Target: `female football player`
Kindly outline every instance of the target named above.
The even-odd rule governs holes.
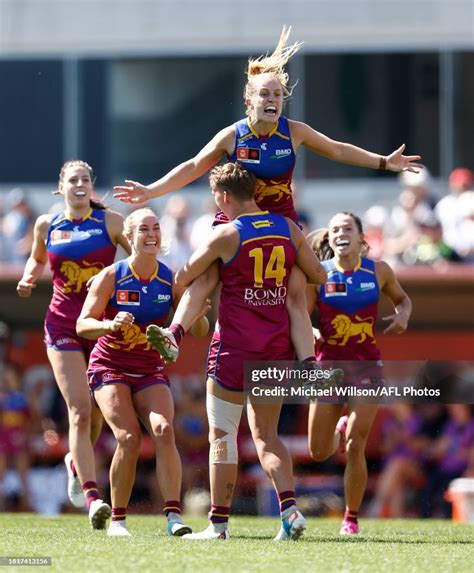
[[[156,260],[161,248],[161,232],[157,216],[149,208],[142,208],[129,215],[125,221],[124,233],[130,244],[132,253],[130,257],[105,268],[93,282],[77,323],[78,335],[98,341],[91,354],[88,371],[89,384],[94,397],[117,440],[117,444],[110,470],[112,506],[112,519],[108,532],[108,536],[130,536],[126,524],[126,513],[134,481],[141,440],[140,419],[155,444],[157,478],[165,502],[164,511],[168,520],[168,535],[180,536],[192,530],[182,523],[180,515],[181,462],[175,443],[173,425],[174,405],[162,359],[150,346],[146,339],[146,328],[150,322],[163,324],[172,306],[176,305],[182,292],[174,283],[173,273],[167,266]],[[201,335],[208,331],[198,325]]]
[[[322,263],[328,275],[327,283],[317,288],[308,285],[307,297],[310,311],[317,305],[320,327],[316,333],[318,344],[317,358],[324,368],[325,362],[330,367],[333,361],[349,361],[344,367],[344,384],[357,386],[368,382],[375,386],[383,384],[382,364],[374,333],[379,297],[382,292],[394,306],[394,312],[383,318],[388,324],[383,333],[401,334],[406,330],[412,307],[411,301],[397,280],[392,269],[387,263],[367,258],[368,246],[364,239],[361,219],[352,213],[342,212],[332,217],[327,228],[313,237],[312,246]],[[341,416],[345,404],[321,401],[310,404],[308,436],[310,453],[315,461],[324,461],[340,447],[345,451],[347,461],[344,478],[346,508],[340,532],[344,535],[355,535],[359,533],[358,514],[367,482],[367,469],[365,457],[366,442],[377,411],[377,404],[348,400],[348,416]]]
[[[86,369],[89,355],[94,343],[76,335],[76,321],[86,297],[88,280],[114,261],[118,243],[128,250],[129,246],[122,234],[123,218],[120,214],[108,210],[92,198],[94,191],[94,177],[92,169],[85,161],[74,160],[65,162],[60,171],[58,193],[64,197],[65,210],[55,215],[47,214],[39,216],[35,224],[32,251],[17,287],[19,297],[29,297],[43,273],[48,260],[52,271],[53,295],[45,319],[45,341],[48,357],[61,393],[67,405],[69,421],[69,452],[65,459],[68,475],[68,493],[71,503],[77,507],[88,505],[90,522],[94,529],[103,529],[111,508],[99,498],[96,481],[93,446],[100,433],[102,420],[99,410],[92,406],[87,384]]]

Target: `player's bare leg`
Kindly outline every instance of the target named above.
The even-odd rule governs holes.
[[[137,413],[153,440],[156,454],[156,467],[158,483],[165,502],[164,511],[168,521],[168,535],[179,536],[192,532],[191,528],[182,522],[180,500],[182,477],[182,471],[181,460],[176,446],[173,426],[174,412],[174,401],[167,385],[155,385],[134,394],[133,399]]]
[[[96,481],[95,462],[93,448],[91,441],[91,399],[87,383],[86,368],[86,361],[82,352],[76,351],[59,351],[52,348],[47,348],[47,354],[55,376],[56,381],[67,406],[69,422],[69,446],[76,471],[85,494],[86,501],[89,508],[91,503],[99,499]],[[105,522],[99,520],[98,524],[99,528],[105,527]],[[105,515],[107,511],[105,507],[101,510]]]
[[[232,392],[221,387],[210,377],[207,382],[207,405],[209,424],[210,458],[210,467],[211,509],[209,516],[210,524],[204,531],[194,534],[184,536],[184,539],[193,540],[226,540],[229,536],[227,527],[237,475],[238,464],[237,451],[237,433],[244,402],[244,395],[240,392]]]
[[[281,525],[280,531],[275,538],[276,541],[297,540],[304,532],[306,525],[303,515],[297,510],[296,503],[292,461],[289,451],[278,435],[278,425],[281,409],[281,401],[262,404],[257,404],[249,401],[247,405],[247,416],[252,435],[262,467],[272,481],[280,503]]]
[[[377,409],[377,404],[358,404],[349,407],[349,415],[347,423],[345,452],[347,461],[344,476],[345,499],[346,509],[340,532],[344,535],[355,535],[359,533],[358,518],[358,512],[365,492],[367,481],[367,465],[365,455],[365,449],[369,433],[376,415]]]
[[[126,525],[126,512],[135,479],[136,469],[141,443],[141,429],[134,409],[130,388],[122,384],[107,384],[95,391],[94,395],[107,423],[111,429],[117,442],[116,449],[110,467],[110,480],[112,507],[112,519],[108,533],[112,536],[127,536],[128,531]]]
[[[339,446],[341,436],[336,427],[341,416],[344,406],[343,404],[328,404],[315,402],[310,404],[309,408],[308,425],[308,444],[311,457],[316,461],[324,461],[334,454]]]
[[[90,437],[92,445],[94,446],[99,438],[102,430],[103,421],[103,417],[101,412],[98,406],[94,403],[92,403],[91,412],[91,426]]]

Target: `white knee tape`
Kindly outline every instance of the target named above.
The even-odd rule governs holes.
[[[237,404],[222,400],[213,395],[208,392],[206,400],[207,414],[210,427],[226,432],[224,436],[213,441],[210,445],[210,452],[209,456],[210,464],[238,464],[237,434],[241,416],[243,409],[243,405]]]

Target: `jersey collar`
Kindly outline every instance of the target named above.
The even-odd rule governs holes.
[[[339,272],[346,273],[350,273],[355,272],[360,269],[361,265],[361,258],[359,255],[356,265],[352,270],[348,270],[343,268],[339,265],[338,264],[334,258],[334,264],[336,268]]]
[[[251,216],[264,215],[268,215],[269,213],[269,211],[256,211],[258,212],[244,213],[243,213],[237,216],[235,219],[238,219],[242,217]]]
[[[262,135],[257,132],[253,127],[250,121],[250,117],[247,117],[247,122],[249,129],[254,136],[258,138],[264,138],[266,139],[270,137],[278,130],[279,124],[279,119],[276,123],[275,127],[266,135]]]
[[[150,279],[144,279],[139,276],[134,267],[131,261],[129,261],[129,265],[131,272],[136,279],[141,282],[146,282],[148,283],[153,281],[158,275],[159,265],[158,261],[157,261],[155,270],[149,278]]]
[[[73,218],[72,215],[66,213],[64,214],[65,218],[66,219],[72,222],[82,222],[86,220],[87,219],[91,218],[92,213],[93,209],[91,207],[88,212],[82,218],[78,219]]]

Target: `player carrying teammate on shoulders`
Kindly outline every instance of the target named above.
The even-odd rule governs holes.
[[[90,389],[117,441],[116,449],[110,469],[112,508],[112,521],[108,530],[108,536],[130,536],[126,523],[127,508],[133,486],[141,439],[140,419],[152,438],[155,447],[157,479],[165,502],[163,510],[168,520],[167,531],[169,535],[180,536],[192,530],[181,521],[180,495],[182,471],[180,458],[176,448],[173,427],[174,405],[162,359],[150,346],[146,339],[146,327],[152,321],[163,324],[184,290],[175,285],[172,271],[156,258],[161,248],[161,232],[157,216],[149,208],[142,208],[129,215],[125,221],[124,234],[130,243],[132,255],[127,259],[105,268],[93,282],[77,323],[77,331],[82,336],[97,341],[90,358],[88,372]],[[202,335],[208,332],[201,325],[197,325]],[[203,318],[198,320],[208,325],[207,319]]]
[[[186,286],[217,262],[219,278],[222,283],[217,325],[210,345],[207,368],[207,410],[209,423],[211,500],[210,523],[207,529],[197,534],[184,535],[183,539],[198,540],[228,539],[229,535],[227,527],[236,479],[238,459],[237,442],[238,428],[245,400],[244,387],[244,362],[250,360],[293,360],[294,354],[289,329],[289,320],[286,304],[289,279],[292,267],[297,264],[306,275],[308,281],[316,285],[324,283],[326,275],[318,259],[311,250],[298,226],[288,218],[261,210],[255,202],[254,196],[256,180],[254,174],[242,168],[239,163],[228,163],[211,170],[210,182],[215,201],[231,221],[217,227],[177,274],[177,283]],[[298,539],[305,529],[305,519],[296,507],[291,456],[276,432],[282,401],[259,404],[248,401],[248,419],[260,462],[272,482],[280,500],[282,526],[276,540]]]
[[[344,361],[344,383],[348,386],[362,387],[383,385],[383,372],[379,349],[376,343],[374,332],[380,293],[384,294],[394,306],[394,313],[382,318],[388,323],[384,333],[402,334],[406,330],[412,307],[410,299],[399,283],[388,263],[367,258],[368,246],[364,239],[362,223],[359,217],[349,212],[339,212],[331,219],[327,230],[322,230],[309,236],[314,251],[320,258],[328,276],[327,282],[321,287],[308,286],[307,298],[310,312],[317,304],[320,326],[316,334],[318,342],[317,359],[324,368],[325,360],[331,368],[334,361]],[[367,482],[367,468],[364,448],[377,411],[377,402],[368,403],[348,398],[347,403],[348,415],[341,417],[344,404],[322,399],[310,405],[308,435],[311,456],[317,461],[324,461],[339,449],[347,454],[344,481],[346,509],[340,531],[341,535],[355,535],[359,533],[358,514]]]
[[[126,202],[136,204],[161,196],[190,184],[222,160],[234,162],[239,160],[244,167],[256,175],[257,180],[255,200],[260,209],[281,214],[297,222],[297,216],[293,202],[292,175],[300,146],[329,159],[343,163],[375,169],[382,169],[397,172],[405,170],[417,171],[422,167],[415,162],[421,158],[417,155],[403,156],[404,144],[387,156],[380,155],[350,144],[333,140],[304,123],[290,119],[282,115],[284,101],[291,96],[292,90],[285,67],[288,62],[300,49],[301,43],[287,44],[291,28],[284,27],[274,53],[249,60],[244,95],[246,117],[218,132],[196,156],[180,164],[156,181],[146,186],[136,181],[126,180],[126,186],[117,186],[115,196]],[[184,298],[175,316],[171,331],[151,330],[150,341],[168,362],[177,357],[177,348],[184,332],[181,323],[182,316],[197,316],[202,305],[214,288],[214,273],[210,272],[198,278],[190,288],[190,295]],[[293,271],[289,287],[288,300],[292,340],[299,359],[303,360],[313,353],[311,324],[306,308],[304,276],[296,266]],[[216,223],[228,220],[222,211],[217,217]]]

